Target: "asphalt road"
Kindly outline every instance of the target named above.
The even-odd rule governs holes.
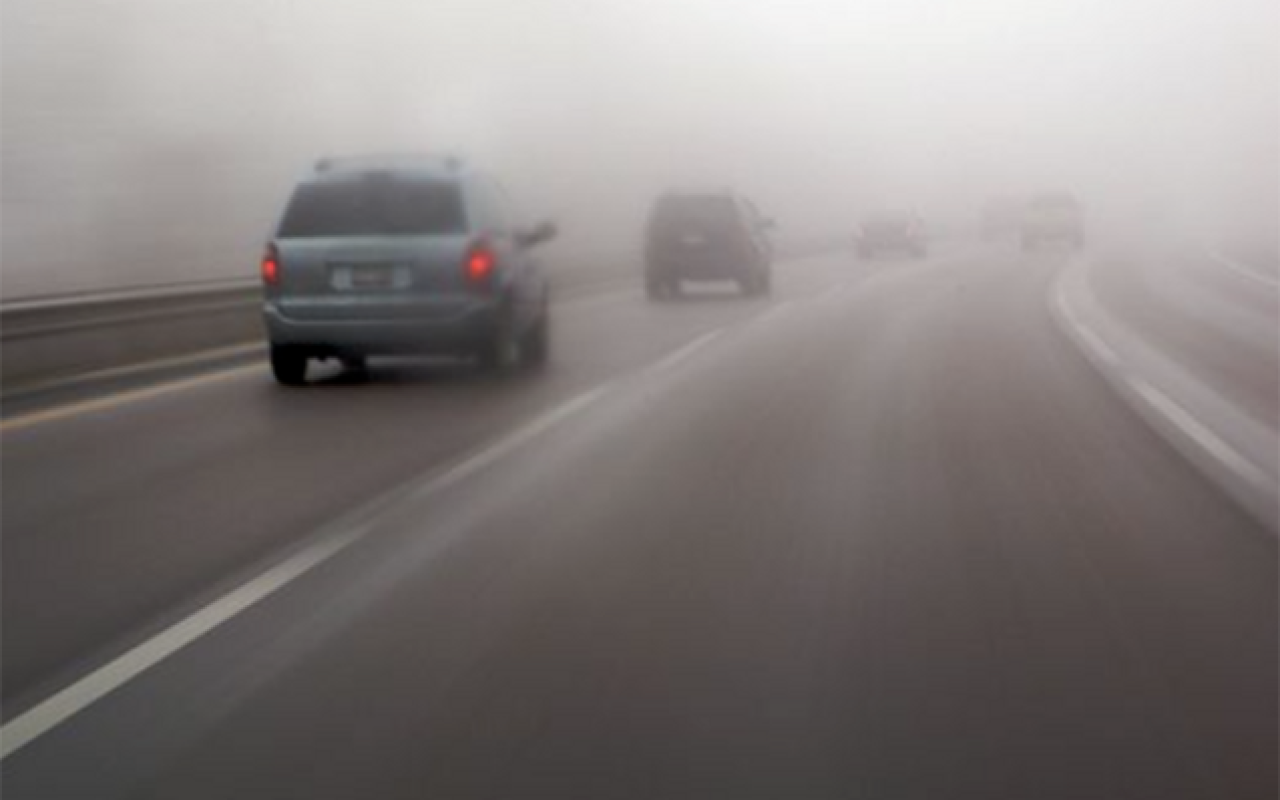
[[[652,305],[631,287],[573,299],[556,308],[555,363],[545,374],[489,378],[443,365],[376,364],[367,380],[333,373],[307,391],[281,391],[255,366],[4,432],[3,693],[6,725],[53,693],[287,559],[314,557],[315,566],[27,744],[3,762],[5,797],[1160,798],[1269,798],[1277,795],[1277,540],[1179,456],[1117,397],[1055,326],[1047,296],[1066,255],[955,247],[927,260],[857,264],[845,255],[781,265],[771,302],[714,292]]]

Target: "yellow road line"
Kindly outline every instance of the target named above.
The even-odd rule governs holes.
[[[263,370],[263,365],[254,364],[221,371],[146,388],[128,391],[20,415],[0,422],[0,433],[8,433],[42,424],[108,410],[145,400],[220,382]]]

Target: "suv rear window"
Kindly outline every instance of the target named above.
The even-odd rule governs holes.
[[[736,225],[737,219],[736,206],[730,198],[716,196],[688,196],[684,197],[670,197],[660,200],[655,209],[652,220],[652,226],[655,232],[662,233],[689,227],[713,230],[727,229]]]
[[[464,233],[467,228],[461,192],[455,181],[404,178],[374,173],[347,180],[310,183],[300,186],[289,204],[278,233],[281,238],[399,235],[442,235]]]

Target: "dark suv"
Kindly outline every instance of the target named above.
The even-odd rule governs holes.
[[[682,281],[735,281],[750,295],[764,295],[771,290],[772,248],[766,234],[775,223],[761,215],[750,202],[732,192],[667,193],[657,199],[650,214],[646,238],[646,288],[650,298],[657,299],[678,294]]]
[[[398,353],[468,355],[494,367],[522,361],[539,364],[547,355],[548,284],[529,249],[556,234],[549,222],[527,230],[515,227],[507,198],[495,180],[454,158],[419,156],[373,156],[322,160],[296,188],[261,264],[266,296],[264,310],[274,375],[282,385],[304,384],[309,359],[336,358],[351,366],[361,366],[368,355]]]

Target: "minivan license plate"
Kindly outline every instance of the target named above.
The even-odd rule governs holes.
[[[351,268],[350,279],[351,286],[356,289],[387,288],[393,286],[393,271],[388,265],[356,265]]]

